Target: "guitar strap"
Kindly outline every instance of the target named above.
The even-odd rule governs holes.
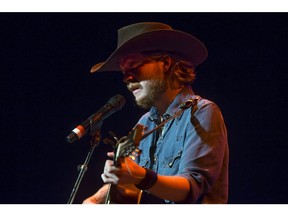
[[[190,101],[191,101],[191,120],[192,118],[193,117],[195,112],[196,112],[198,108],[197,104],[201,99],[202,98],[198,95],[193,95],[191,99],[187,100]]]

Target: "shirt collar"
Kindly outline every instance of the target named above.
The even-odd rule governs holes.
[[[162,117],[165,120],[171,116],[172,116],[177,112],[180,110],[179,105],[184,102],[191,98],[194,94],[193,90],[192,90],[191,86],[186,86],[188,87],[185,87],[179,92],[165,112]],[[154,122],[158,120],[160,117],[156,107],[151,107],[150,112],[149,120]]]

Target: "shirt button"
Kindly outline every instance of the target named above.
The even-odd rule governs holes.
[[[155,154],[154,157],[154,162],[157,162],[157,158]]]

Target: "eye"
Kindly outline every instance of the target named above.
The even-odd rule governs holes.
[[[128,64],[128,68],[133,69],[134,69],[138,67],[143,63],[138,61],[136,62],[131,62]]]

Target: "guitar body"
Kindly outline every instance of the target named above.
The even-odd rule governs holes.
[[[105,204],[139,204],[141,199],[142,191],[135,187],[135,185],[129,184],[121,184],[115,185],[109,184],[108,192],[107,193],[106,197]],[[128,136],[120,139],[117,144],[116,148],[114,152],[114,166],[119,166],[119,159],[122,158],[128,157],[131,153],[136,151],[142,137],[143,130],[144,126],[139,124],[135,126],[135,127],[128,135]]]
[[[133,185],[129,184],[123,185],[117,184],[119,185],[114,185],[110,184],[109,187],[109,193],[107,194],[105,204],[138,204],[140,203],[142,191],[137,188]]]

